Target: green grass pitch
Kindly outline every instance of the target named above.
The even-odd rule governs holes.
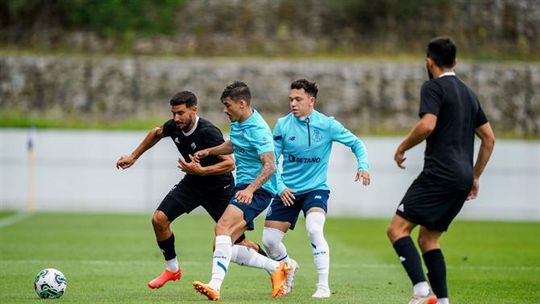
[[[191,288],[192,280],[208,281],[211,270],[211,243],[213,239],[213,223],[207,215],[184,215],[173,224],[177,251],[184,273],[182,280],[169,283],[159,290],[151,290],[145,286],[147,282],[163,270],[162,256],[155,243],[149,214],[36,213],[9,225],[0,225],[0,303],[42,303],[42,301],[64,303],[173,303],[208,302]],[[302,220],[294,231],[290,231],[285,240],[289,252],[300,264],[293,293],[284,298],[271,299],[269,276],[262,270],[238,266],[232,263],[222,289],[222,302],[230,303],[407,303],[411,292],[411,286],[384,234],[388,220],[340,218],[328,218],[325,229],[331,252],[331,269],[330,278],[332,297],[327,300],[316,301],[311,298],[316,282],[316,274],[311,255],[311,251]],[[448,267],[449,290],[452,303],[540,303],[540,223],[476,221],[463,221],[457,220],[443,237],[442,244]],[[68,282],[66,294],[59,300],[39,300],[33,289],[33,279],[40,269],[57,268],[66,275]],[[247,233],[249,238],[260,243],[262,222],[258,221],[255,231]],[[6,212],[0,212],[0,223],[14,214]]]

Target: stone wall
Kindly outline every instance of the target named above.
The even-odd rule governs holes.
[[[105,120],[115,120],[169,117],[168,99],[178,90],[191,90],[199,96],[201,114],[220,124],[226,124],[227,120],[222,111],[219,97],[225,85],[235,80],[244,80],[252,88],[253,103],[271,122],[288,111],[287,93],[290,82],[298,78],[306,78],[316,81],[319,86],[318,108],[323,112],[335,116],[351,129],[360,132],[402,131],[411,127],[417,119],[420,86],[427,78],[422,58],[415,62],[356,60],[352,61],[233,59],[161,59],[145,57],[128,58],[114,57],[7,56],[0,57],[0,113],[38,114],[51,118],[78,118]],[[476,91],[490,120],[496,129],[520,135],[540,136],[540,64],[460,63],[456,70],[459,76]]]

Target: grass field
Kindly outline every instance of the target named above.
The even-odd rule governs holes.
[[[192,280],[208,281],[211,269],[211,243],[213,239],[213,222],[205,215],[185,215],[173,224],[179,258],[184,272],[183,278],[158,290],[149,290],[145,284],[163,269],[162,256],[156,245],[151,227],[149,214],[109,214],[35,213],[9,224],[14,213],[0,212],[0,303],[39,303],[33,288],[33,279],[40,269],[51,267],[60,269],[67,276],[68,286],[65,296],[58,300],[47,300],[62,303],[169,303],[208,302],[191,288]],[[449,289],[452,303],[540,303],[540,223],[456,221],[442,242],[448,266]],[[331,298],[319,302],[330,303],[408,303],[411,286],[385,236],[386,220],[329,218],[326,225],[326,234],[331,250]],[[289,252],[301,265],[293,293],[286,298],[270,299],[270,280],[264,271],[235,265],[230,268],[222,289],[222,302],[231,303],[316,303],[311,298],[316,282],[316,274],[302,221],[285,239]],[[256,231],[248,233],[249,238],[260,243],[261,221]]]

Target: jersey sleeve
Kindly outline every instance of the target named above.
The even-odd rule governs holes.
[[[479,102],[478,103],[478,109],[476,119],[476,123],[475,128],[477,128],[483,125],[488,122],[488,120]]]
[[[332,135],[332,139],[345,145],[346,146],[350,147],[352,152],[354,153],[357,160],[357,171],[369,171],[369,165],[367,151],[365,144],[356,136],[342,125],[341,123],[334,119],[332,119],[330,128]]]
[[[420,99],[420,103],[419,116],[421,117],[425,114],[429,113],[438,116],[440,108],[441,108],[443,100],[442,93],[440,86],[435,83],[437,82],[432,81],[428,81],[423,84],[421,90]]]
[[[274,128],[273,136],[276,167],[275,173],[277,180],[277,191],[278,195],[287,188],[283,181],[283,179],[278,169],[279,167],[279,159],[283,152],[283,135],[281,125],[281,120],[278,120]]]
[[[250,135],[250,143],[254,146],[256,150],[258,155],[269,152],[274,152],[274,143],[273,139],[272,134],[269,130],[261,128],[253,131]]]
[[[170,137],[172,134],[175,128],[175,126],[174,119],[173,121],[172,119],[165,122],[162,127],[163,129],[163,136],[166,137]]]

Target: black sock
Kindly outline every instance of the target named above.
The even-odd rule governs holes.
[[[173,233],[171,237],[165,240],[157,242],[159,247],[161,250],[164,256],[165,260],[170,260],[176,257],[176,254],[174,246],[175,238]]]
[[[257,244],[259,248],[258,249],[258,253],[266,257],[268,257],[267,253],[263,250],[261,245],[257,243],[255,244]]]
[[[446,267],[444,257],[440,249],[435,249],[425,252],[423,255],[424,262],[427,268],[428,272],[428,277],[433,291],[438,298],[447,298],[448,296],[447,284],[446,275]]]
[[[420,256],[411,238],[408,236],[400,239],[394,242],[393,246],[400,259],[400,260],[408,275],[411,280],[413,285],[415,285],[420,282],[427,281],[423,272]]]

